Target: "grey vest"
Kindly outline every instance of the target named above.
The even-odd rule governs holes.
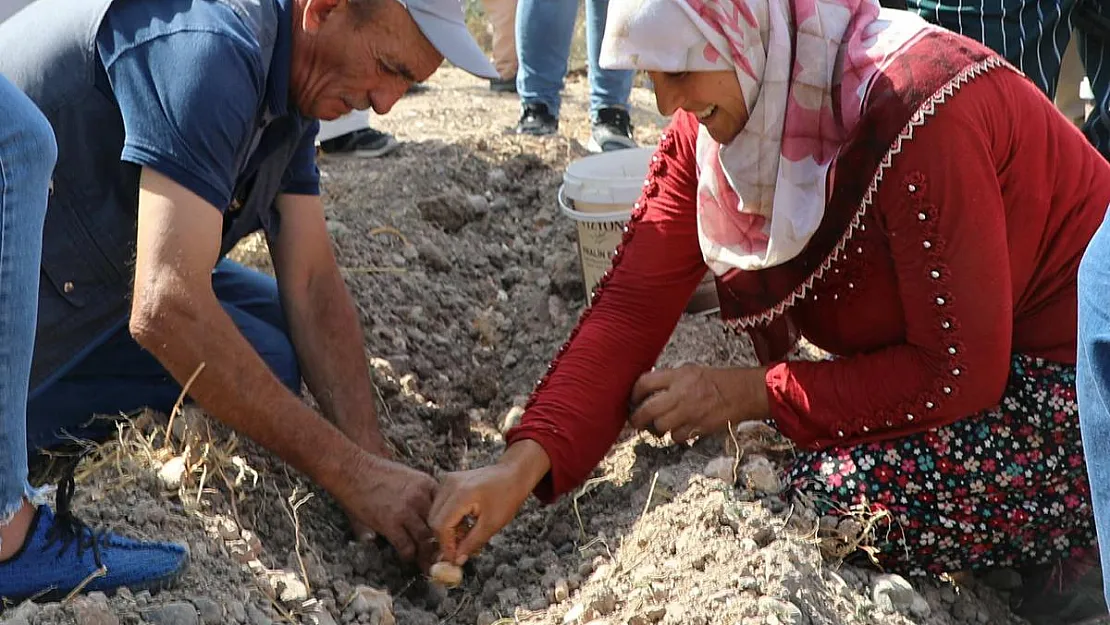
[[[97,58],[95,36],[111,0],[37,0],[32,6],[0,25],[0,72],[31,97],[53,125],[58,143],[58,157],[45,225],[38,321],[31,381],[32,391],[51,381],[126,323],[129,313],[135,254],[139,168],[119,162],[124,139],[122,118]],[[257,114],[257,135],[241,147],[233,205],[225,212],[221,257],[245,236],[261,228],[274,235],[279,225],[274,205],[285,172],[300,141],[312,122],[293,112],[273,119],[260,101]],[[229,4],[255,33],[265,67],[269,67],[281,15],[275,0],[202,0]]]

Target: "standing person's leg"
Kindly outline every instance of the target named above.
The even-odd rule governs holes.
[[[1103,569],[1110,572],[1110,300],[1106,296],[1110,286],[1110,221],[1105,220],[1090,242],[1080,265],[1078,276],[1078,319],[1077,393],[1086,463],[1090,477],[1092,501]],[[1110,583],[1105,588],[1106,597],[1110,601]]]
[[[1073,36],[1067,47],[1062,60],[1058,77],[1056,94],[1054,103],[1059,111],[1067,118],[1078,126],[1082,126],[1087,117],[1084,102],[1080,96],[1080,86],[1085,75],[1084,68],[1078,51],[1079,37]]]
[[[53,133],[43,117],[26,98],[0,76],[0,462],[0,560],[11,556],[20,546],[31,520],[35,494],[28,482],[26,439],[25,435],[27,398],[35,332],[42,236],[47,203],[47,191],[56,157]]]
[[[552,134],[557,131],[561,100],[578,6],[576,0],[520,0],[516,17],[516,41],[518,56],[517,90],[521,98],[522,115],[517,128],[518,133],[538,135]]]
[[[95,415],[131,414],[147,407],[163,412],[169,412],[180,394],[181,387],[152,355],[140,347],[123,327],[53,383],[33,393],[28,412],[28,441],[31,449],[48,448],[63,442],[65,433],[85,438],[98,439],[115,432],[111,421],[89,421]],[[228,260],[222,260],[213,273],[213,290],[240,331],[283,383],[295,393],[300,393],[301,381],[298,363],[286,326],[274,279]]]
[[[0,77],[0,513],[0,515],[0,605],[19,602],[31,596],[55,601],[81,585],[85,591],[110,591],[125,585],[137,590],[162,588],[175,580],[187,565],[187,553],[178,545],[156,543],[140,543],[109,533],[94,533],[71,515],[69,508],[72,480],[67,480],[57,497],[57,517],[28,484],[26,433],[27,401],[38,300],[39,269],[48,190],[57,152],[53,134],[46,119],[24,95]]]
[[[1090,0],[1080,4],[1076,16],[1077,38],[1078,47],[1095,99],[1095,108],[1084,126],[1084,131],[1089,140],[1104,157],[1110,160],[1110,5],[1104,0]]]
[[[592,129],[588,150],[596,152],[635,147],[629,113],[629,99],[635,72],[628,70],[609,70],[601,68],[599,62],[607,15],[609,0],[586,0],[587,53],[589,68],[590,94],[590,110]]]
[[[495,68],[499,75],[499,79],[491,79],[490,84],[491,90],[502,92],[515,92],[518,63],[518,58],[515,33],[517,5],[516,0],[483,0],[483,5],[492,29],[492,56]]]

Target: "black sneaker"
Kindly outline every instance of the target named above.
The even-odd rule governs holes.
[[[352,132],[320,142],[320,147],[325,154],[354,156],[364,158],[377,158],[393,152],[400,145],[392,135],[367,127],[367,128]]]
[[[607,107],[599,110],[593,115],[591,136],[587,148],[591,152],[604,152],[637,147],[636,143],[632,138],[632,128],[629,114],[626,110],[616,107]]]
[[[406,95],[411,95],[420,94],[429,91],[430,87],[424,83],[417,82],[411,84],[406,91]]]
[[[515,76],[511,78],[502,78],[490,79],[490,91],[497,93],[517,93]]]
[[[539,103],[529,103],[523,105],[521,118],[516,129],[517,134],[525,134],[537,136],[550,135],[556,133],[558,129],[558,118],[552,115],[546,105]]]

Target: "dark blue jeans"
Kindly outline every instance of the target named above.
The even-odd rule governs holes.
[[[1077,393],[1080,421],[1103,571],[1110,572],[1110,222],[1105,220],[1090,242],[1079,268],[1078,281],[1078,323]],[[1110,575],[1105,575],[1105,581],[1108,585],[1104,592],[1110,601]]]
[[[147,407],[169,413],[182,388],[152,355],[134,342],[125,325],[72,365],[60,378],[32,391],[28,409],[27,441],[30,449],[46,448],[64,441],[59,435],[63,432],[87,438],[100,438],[114,431],[110,423],[99,420],[90,424],[91,416],[130,414]],[[276,282],[273,278],[225,259],[218,264],[212,275],[215,294],[240,331],[283,383],[296,393],[300,392],[301,379],[299,367],[280,302]]]

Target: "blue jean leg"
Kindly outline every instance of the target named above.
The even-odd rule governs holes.
[[[517,87],[522,104],[539,103],[546,105],[551,113],[558,118],[578,5],[577,0],[520,0],[517,8],[516,31],[519,66],[517,80]],[[598,64],[609,0],[586,0],[587,40],[590,86],[590,101],[591,113],[603,107],[617,106],[627,108],[634,72],[623,70],[602,70]]]
[[[0,76],[0,523],[5,523],[21,506],[24,497],[35,498],[27,480],[27,454],[25,433],[27,422],[27,397],[35,330],[43,229],[50,180],[57,156],[54,136],[50,125],[34,104],[4,78]]]
[[[164,412],[170,411],[182,388],[152,355],[137,344],[124,327],[95,349],[55,382],[33,393],[29,407],[27,440],[31,449],[47,448],[64,441],[58,434],[63,431],[89,438],[100,438],[113,432],[110,422],[100,421],[89,425],[90,416],[130,414],[147,407]],[[301,376],[274,279],[228,260],[222,260],[213,273],[213,287],[217,297],[240,331],[280,380],[295,393],[300,393]]]
[[[1089,244],[1080,266],[1078,277],[1078,318],[1077,391],[1080,421],[1103,571],[1110,571],[1110,299],[1107,295],[1110,291],[1110,220],[1105,220]],[[1110,601],[1110,574],[1104,592]]]
[[[601,68],[599,64],[601,48],[605,30],[609,0],[586,0],[586,22],[590,88],[590,111],[595,114],[600,108],[613,107],[629,109],[629,99],[635,72],[627,70],[606,70]]]

